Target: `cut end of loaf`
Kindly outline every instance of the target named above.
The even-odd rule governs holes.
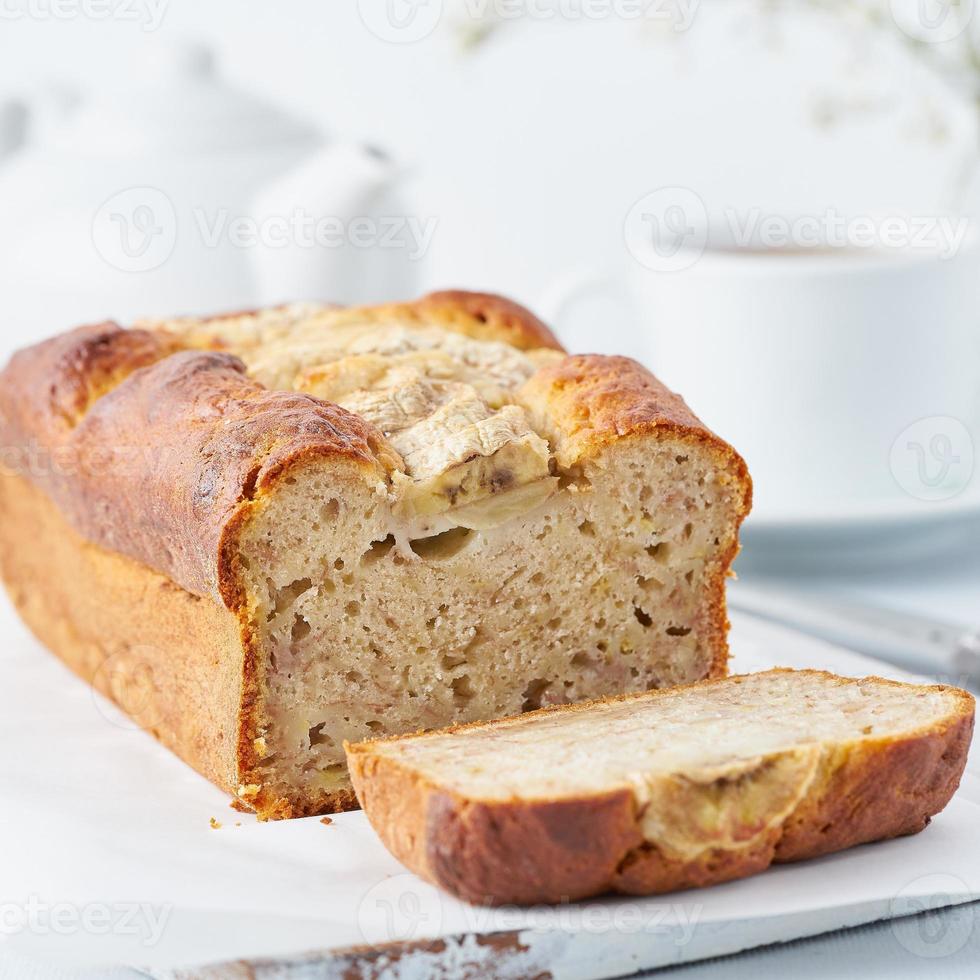
[[[373,826],[396,856],[419,874],[470,901],[530,903],[580,898],[611,890],[644,894],[715,883],[755,873],[775,861],[799,860],[869,841],[918,832],[947,804],[962,775],[973,726],[974,698],[955,688],[901,684],[876,678],[850,680],[817,671],[772,671],[697,684],[692,687],[567,707],[482,725],[347,746],[358,796]]]
[[[601,458],[544,501],[492,528],[456,527],[418,539],[394,518],[381,490],[354,482],[344,487],[328,469],[311,468],[270,498],[264,520],[253,524],[241,544],[250,561],[246,579],[263,657],[264,716],[256,740],[258,779],[274,799],[290,799],[293,813],[317,809],[349,787],[342,742],[503,716],[594,697],[689,683],[724,669],[725,625],[722,594],[726,552],[734,549],[730,491],[713,459],[679,458],[676,445],[646,442]]]

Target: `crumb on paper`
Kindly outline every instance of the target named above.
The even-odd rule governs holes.
[[[333,819],[327,816],[321,818],[320,822],[325,825],[329,825],[333,823]]]
[[[216,830],[221,829],[222,825],[213,815],[210,819],[210,824],[211,828]]]

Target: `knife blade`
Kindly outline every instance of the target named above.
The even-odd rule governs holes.
[[[762,586],[739,581],[730,586],[729,603],[734,608],[795,629],[912,671],[932,675],[943,681],[980,690],[980,631],[918,615],[817,592],[805,593],[772,586]]]

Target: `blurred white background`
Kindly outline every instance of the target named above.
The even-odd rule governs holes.
[[[420,276],[420,286],[452,284],[508,291],[534,305],[570,267],[625,264],[622,219],[636,198],[661,185],[681,184],[696,189],[712,208],[750,204],[790,213],[836,207],[846,211],[897,208],[911,211],[949,206],[963,162],[976,146],[975,121],[967,100],[961,101],[888,31],[870,32],[801,1],[777,18],[763,0],[703,0],[686,31],[675,32],[673,4],[644,22],[609,13],[597,18],[524,18],[509,22],[474,49],[461,45],[462,30],[474,27],[465,4],[444,0],[442,18],[431,34],[415,43],[386,43],[368,29],[355,2],[326,4],[310,0],[273,5],[252,0],[104,0],[118,11],[115,19],[86,16],[86,0],[64,0],[66,15],[33,16],[30,9],[57,10],[59,0],[4,0],[5,18],[0,20],[0,96],[34,101],[55,85],[100,97],[129,91],[165,68],[169,48],[188,40],[204,41],[217,51],[219,71],[232,84],[320,126],[328,136],[377,143],[407,169],[404,190],[413,212],[438,221]],[[1,228],[5,251],[25,230]],[[169,312],[186,305],[177,283]],[[4,341],[19,328],[7,311]],[[115,313],[111,296],[104,297],[104,313]],[[238,293],[221,300],[233,305],[244,297]],[[69,325],[48,321],[47,330]]]

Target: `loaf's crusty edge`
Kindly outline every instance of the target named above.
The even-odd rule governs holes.
[[[84,680],[117,703],[144,729],[223,789],[233,794],[237,791],[238,724],[241,694],[243,657],[238,619],[222,605],[187,592],[158,572],[79,537],[44,492],[21,476],[0,473],[0,571],[13,604],[38,639]]]
[[[710,848],[688,863],[667,857],[643,837],[635,794],[628,788],[563,799],[488,801],[468,798],[425,779],[395,759],[372,750],[372,741],[345,746],[352,778],[361,806],[388,849],[411,870],[460,898],[478,904],[535,904],[576,900],[608,892],[653,894],[720,883],[756,873],[775,863],[810,858],[863,843],[917,833],[947,804],[960,782],[974,725],[974,701],[966,692],[959,692],[958,709],[938,724],[895,737],[854,741],[823,755],[806,793],[787,818],[767,828],[748,847],[733,849]],[[541,710],[582,711],[589,702]],[[696,686],[725,682],[707,679]],[[447,731],[482,727],[471,724]]]
[[[739,549],[738,530],[752,508],[753,486],[745,461],[731,446],[705,427],[678,394],[674,393],[639,363],[627,357],[585,354],[570,356],[542,368],[522,387],[519,396],[538,428],[549,440],[561,472],[574,473],[584,461],[597,459],[607,447],[622,440],[668,436],[715,455],[720,479],[738,486],[741,500],[735,516],[732,538],[726,550],[717,556],[706,587],[710,624],[710,643],[715,652],[707,678],[724,677],[728,664],[726,582]]]
[[[498,295],[460,290],[444,290],[430,293],[413,302],[384,304],[379,306],[352,308],[354,315],[368,315],[377,320],[394,319],[410,322],[435,324],[477,340],[494,341],[506,343],[521,350],[545,349],[564,350],[557,338],[544,323],[526,308],[504,297]]]

